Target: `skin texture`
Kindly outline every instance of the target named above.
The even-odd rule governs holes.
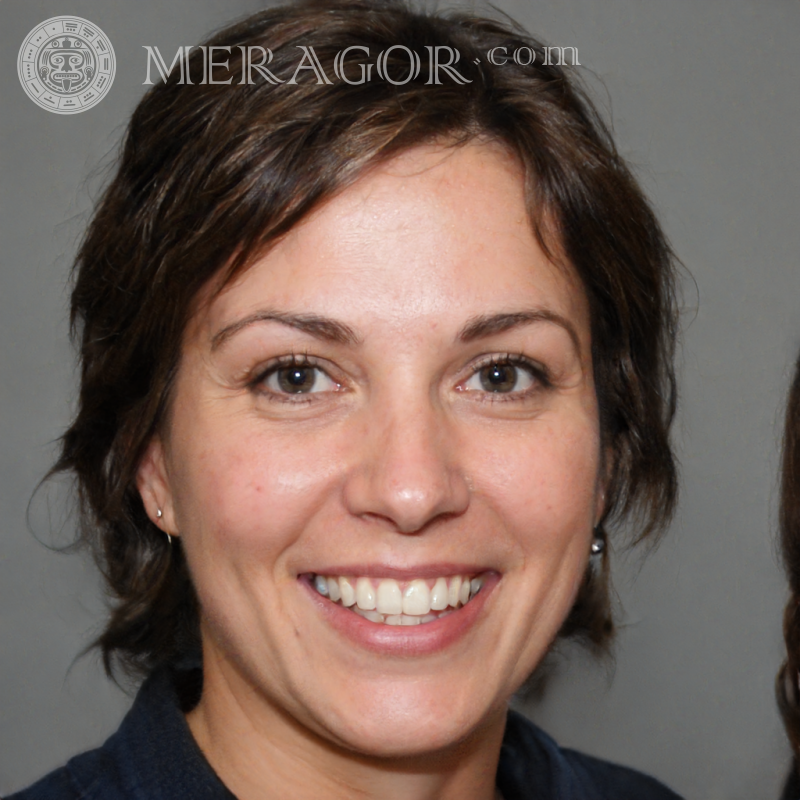
[[[491,798],[507,702],[545,653],[570,609],[588,561],[592,530],[603,508],[597,402],[592,378],[589,312],[584,292],[569,266],[553,266],[537,243],[526,214],[520,169],[509,155],[492,143],[472,143],[460,148],[419,147],[377,168],[307,218],[233,283],[216,295],[210,288],[189,325],[165,434],[153,441],[139,471],[139,488],[152,520],[182,540],[201,604],[205,678],[202,702],[188,717],[191,729],[216,771],[241,800],[276,797]],[[458,611],[422,637],[423,625],[377,641],[361,619],[354,629],[331,622],[330,610],[302,578],[310,573],[427,576],[485,572],[491,579],[470,618]],[[294,356],[319,368],[312,392],[282,394],[274,362]],[[489,364],[510,359],[527,358],[533,367],[509,367],[517,382],[513,391],[487,391],[481,376]],[[523,313],[491,325],[475,326],[480,318]],[[308,326],[310,314],[341,325]]]

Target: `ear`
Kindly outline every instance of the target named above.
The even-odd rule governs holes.
[[[152,522],[170,536],[179,535],[176,524],[172,494],[166,463],[164,446],[160,437],[156,435],[152,439],[138,467],[136,482],[145,510]]]

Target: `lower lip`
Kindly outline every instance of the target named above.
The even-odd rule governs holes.
[[[351,641],[364,648],[381,654],[412,657],[430,654],[446,649],[467,634],[476,622],[489,596],[501,578],[497,573],[486,573],[483,588],[467,604],[436,620],[412,626],[395,626],[371,622],[351,610],[329,600],[318,593],[307,578],[301,578],[301,582],[328,624]]]

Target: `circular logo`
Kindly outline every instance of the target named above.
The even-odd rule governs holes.
[[[23,89],[36,104],[49,111],[61,114],[73,114],[85,111],[99,103],[111,88],[115,74],[115,54],[109,39],[98,26],[83,18],[71,16],[58,16],[44,21],[30,32],[21,46],[18,57],[18,74]]]

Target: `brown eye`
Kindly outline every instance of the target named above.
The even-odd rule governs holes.
[[[279,387],[283,391],[287,393],[299,393],[310,392],[313,388],[316,381],[316,371],[312,368],[294,367],[279,370],[276,374]]]
[[[492,392],[510,392],[515,389],[518,381],[519,368],[508,364],[492,364],[480,370],[479,374],[482,387],[485,391]]]
[[[534,386],[536,380],[534,369],[523,363],[519,364],[506,361],[497,361],[484,366],[475,372],[463,386],[467,391],[478,391],[495,394],[508,394],[516,392],[523,393]]]
[[[268,374],[264,380],[267,389],[277,394],[304,394],[337,390],[337,384],[321,369],[312,365],[298,364],[276,368]]]

